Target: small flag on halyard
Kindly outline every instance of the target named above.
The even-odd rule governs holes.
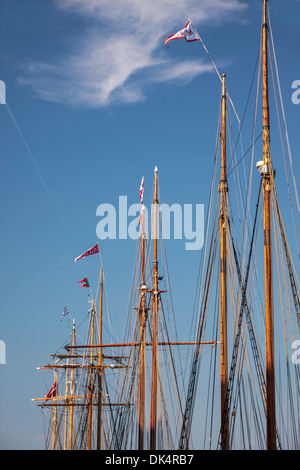
[[[142,177],[142,180],[140,186],[140,192],[139,190],[140,195],[141,207],[141,211],[139,220],[139,224],[140,224],[142,211],[143,207],[143,203],[144,189],[144,177]]]
[[[57,383],[56,380],[46,396],[44,397],[47,398],[51,398],[56,396]]]
[[[95,254],[95,253],[99,253],[99,247],[98,243],[93,247],[91,248],[75,259],[75,263],[76,262],[80,259],[87,256]]]
[[[143,201],[144,189],[144,178],[143,176],[140,186],[140,195],[141,205],[143,205]]]
[[[188,21],[188,22],[184,28],[176,33],[168,37],[165,41],[165,44],[168,48],[167,43],[172,40],[184,38],[185,40],[189,42],[199,40],[199,38],[194,30],[193,25],[192,27],[191,21]]]
[[[85,278],[77,282],[81,283],[81,287],[90,287],[87,277],[85,277]]]
[[[64,307],[63,314],[62,312],[61,321],[68,313],[69,315],[69,309],[68,311],[67,307]]]

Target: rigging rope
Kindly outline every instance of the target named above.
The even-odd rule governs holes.
[[[284,123],[284,127],[286,138],[290,167],[294,189],[297,206],[298,212],[299,218],[300,216],[300,207],[297,187],[293,169],[293,165],[291,152],[288,133],[283,102],[281,91],[279,76],[276,57],[274,44],[272,32],[271,23],[269,14],[269,10],[268,12],[270,32],[270,34],[273,54],[276,73],[278,86],[279,95],[281,107],[283,121]]]

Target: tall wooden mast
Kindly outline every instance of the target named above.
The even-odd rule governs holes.
[[[157,411],[157,323],[159,294],[158,289],[158,272],[157,249],[157,236],[158,232],[157,230],[158,208],[159,203],[158,198],[158,170],[156,166],[155,170],[154,193],[153,208],[154,206],[154,224],[153,235],[154,239],[153,244],[153,280],[152,303],[153,326],[152,329],[152,368],[151,391],[151,403],[150,426],[150,450],[156,450],[156,433]]]
[[[56,442],[57,438],[56,439],[57,425],[57,407],[55,406],[53,406],[53,413],[52,432],[52,450],[55,450],[56,446]],[[54,370],[54,382],[56,385],[56,393],[58,396],[57,388],[58,390],[57,383],[57,372],[55,368]]]
[[[221,196],[220,219],[220,323],[221,357],[221,420],[224,412],[228,383],[228,350],[227,327],[227,256],[226,252],[227,238],[227,203],[226,203],[228,187],[227,186],[226,163],[226,80],[226,75],[223,73],[222,92],[222,110],[221,159],[221,173],[220,190]],[[228,421],[228,415],[226,415],[226,421],[223,427],[223,432],[221,437],[223,450],[228,450],[229,446]]]
[[[67,405],[64,410],[64,450],[68,449],[67,448],[67,442],[68,424],[69,408]],[[66,385],[65,386],[65,390],[66,402],[69,403],[69,376],[68,357],[67,359],[66,372],[65,377],[65,381]]]
[[[93,391],[94,387],[93,376],[93,350],[91,349],[91,353],[90,354],[91,358],[90,369],[89,386],[88,403],[89,408],[88,413],[88,434],[87,449],[90,450],[92,449],[92,427],[93,405]],[[94,332],[95,310],[95,305],[94,296],[92,300],[91,317],[91,336],[90,345],[93,346],[94,342]]]
[[[139,429],[138,446],[139,450],[144,450],[144,429],[145,407],[145,336],[146,316],[147,310],[146,308],[145,277],[145,215],[144,206],[142,206],[141,213],[141,279],[141,283],[140,287],[141,291],[141,295],[139,312],[140,326],[140,362],[139,385]]]
[[[99,358],[98,381],[98,408],[97,431],[97,450],[101,450],[102,425],[102,408],[103,380],[102,357],[102,346],[99,349]],[[101,267],[100,293],[100,297],[99,320],[99,344],[102,345],[102,328],[103,306],[103,267]]]
[[[75,362],[74,351],[73,353],[72,362],[71,377],[71,381],[70,400],[70,404],[72,405],[74,402],[74,383],[75,385],[74,376],[74,368]],[[74,406],[70,406],[70,411],[69,432],[69,450],[72,450],[73,438],[73,407]],[[73,318],[72,342],[72,346],[75,346],[75,321]]]
[[[276,449],[276,429],[275,406],[275,384],[274,361],[274,339],[273,316],[273,296],[272,273],[272,255],[271,232],[271,203],[272,187],[270,179],[270,173],[272,171],[270,148],[270,129],[269,106],[268,75],[268,35],[267,12],[267,0],[264,0],[263,23],[262,39],[263,43],[263,162],[266,170],[263,174],[264,219],[264,255],[265,277],[265,311],[266,333],[266,373],[267,411],[267,449],[272,450]]]

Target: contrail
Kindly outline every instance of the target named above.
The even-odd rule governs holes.
[[[9,107],[6,103],[3,103],[6,107],[11,118],[24,145],[31,159],[33,164],[42,184],[50,199],[54,202],[53,198],[40,171],[38,167],[35,159],[18,125]]]

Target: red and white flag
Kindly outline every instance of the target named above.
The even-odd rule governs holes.
[[[199,38],[194,30],[194,29],[190,21],[188,21],[188,22],[184,28],[176,33],[168,37],[165,41],[165,44],[168,48],[167,43],[172,40],[184,38],[185,40],[189,42],[199,40]]]
[[[80,259],[87,256],[92,255],[96,253],[99,253],[99,247],[98,243],[93,247],[91,248],[81,255],[75,259],[75,263],[76,262]]]
[[[140,224],[142,212],[143,206],[144,187],[144,177],[142,177],[142,180],[140,186],[140,193],[141,209],[139,221],[139,225]]]
[[[143,205],[143,201],[144,189],[144,177],[143,177],[141,182],[140,189],[140,195],[141,205]]]
[[[87,277],[85,277],[85,278],[77,282],[81,283],[81,288],[84,287],[90,287]]]
[[[56,383],[56,380],[46,396],[44,397],[47,398],[51,398],[56,396],[57,381]]]

